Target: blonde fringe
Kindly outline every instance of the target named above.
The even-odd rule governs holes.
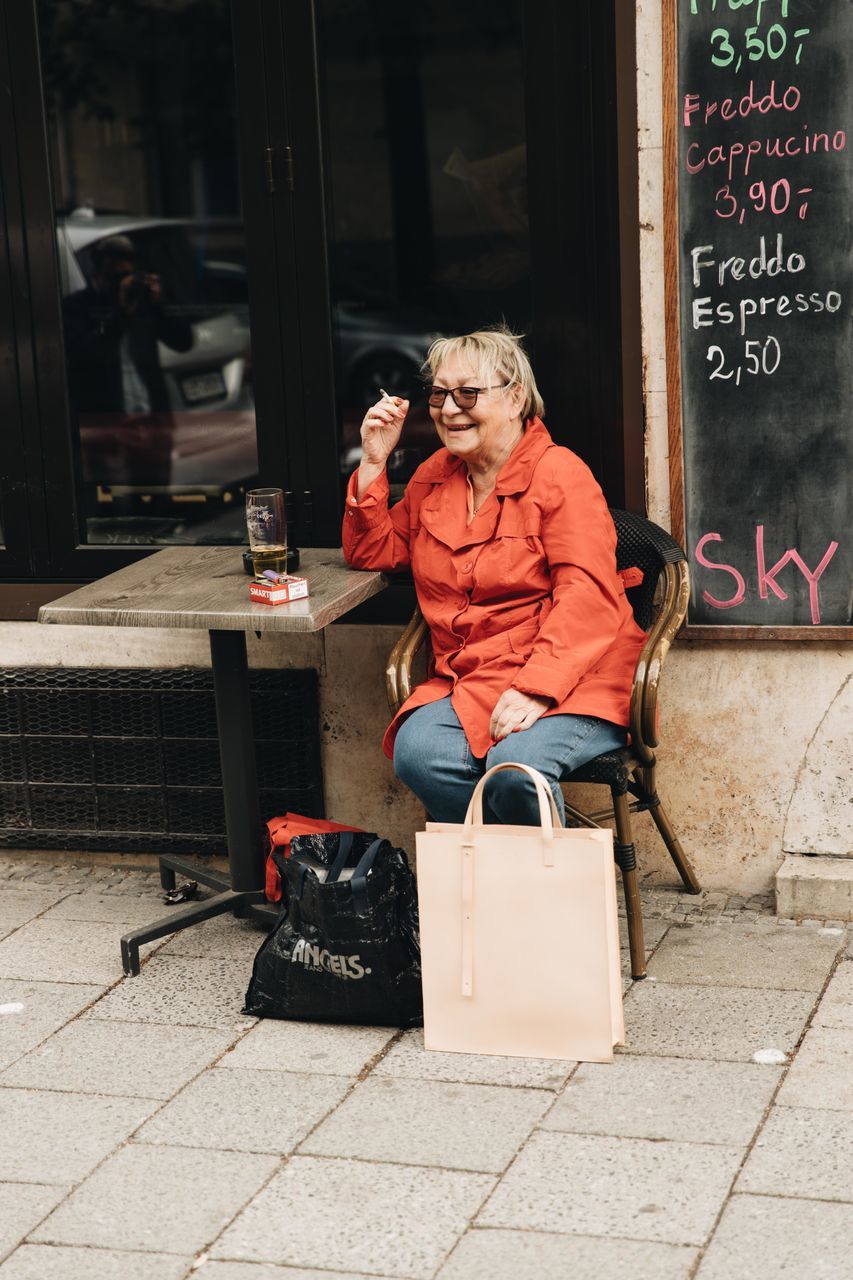
[[[425,377],[434,378],[442,364],[455,357],[469,360],[481,386],[489,386],[497,381],[520,385],[526,394],[522,414],[523,419],[544,415],[544,402],[538,389],[528,356],[522,344],[523,334],[515,334],[505,324],[454,337],[439,338],[431,344],[421,371]]]

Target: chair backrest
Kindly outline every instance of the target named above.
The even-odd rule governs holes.
[[[648,635],[636,667],[630,706],[631,741],[634,749],[647,764],[654,763],[654,749],[658,744],[658,689],[665,657],[686,616],[689,597],[689,578],[685,553],[677,542],[659,526],[641,516],[618,509],[610,509],[617,533],[617,568],[621,571],[635,566],[643,572],[643,580],[635,586],[626,588],[626,594],[638,624]]]
[[[632,567],[638,567],[643,572],[643,582],[625,591],[638,625],[645,631],[649,631],[658,613],[655,604],[655,595],[660,575],[665,565],[684,562],[686,558],[682,548],[664,529],[641,516],[619,509],[610,508],[610,513],[617,531],[617,570],[622,571]]]

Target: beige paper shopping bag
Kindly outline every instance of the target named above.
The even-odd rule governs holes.
[[[624,1038],[612,832],[604,829],[562,829],[548,784],[541,774],[527,766],[505,763],[488,770],[476,788],[463,825],[430,823],[416,837],[426,1048],[434,1050],[603,1062],[613,1061],[613,1046]],[[537,785],[541,827],[483,824],[483,790],[492,774],[506,768],[521,768]]]

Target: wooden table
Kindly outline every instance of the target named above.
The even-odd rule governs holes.
[[[46,624],[204,629],[209,631],[225,809],[229,873],[227,877],[192,861],[164,854],[159,861],[162,887],[174,888],[176,871],[218,891],[215,895],[178,909],[149,926],[132,931],[120,940],[125,974],[139,973],[139,947],[144,943],[224,912],[268,918],[273,914],[264,901],[264,861],[258,800],[245,632],[312,632],[320,630],[388,585],[382,574],[349,569],[339,549],[310,549],[302,551],[299,572],[309,580],[308,598],[280,606],[255,605],[248,600],[248,578],[242,568],[240,547],[169,547],[40,608],[38,619]]]

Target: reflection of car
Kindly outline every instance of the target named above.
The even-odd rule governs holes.
[[[133,242],[138,270],[159,274],[164,282],[170,311],[191,320],[194,339],[189,351],[177,352],[160,343],[159,360],[166,377],[171,409],[179,411],[203,402],[222,408],[251,407],[251,387],[243,382],[250,342],[245,269],[240,265],[206,260],[202,240],[216,235],[216,224],[97,215],[81,210],[59,220],[57,230],[63,297],[85,289],[91,279],[94,252],[100,242],[117,235]],[[222,275],[230,272],[231,288],[222,288]]]
[[[222,252],[242,253],[242,232],[233,222],[222,224],[95,214],[84,208],[58,220],[57,235],[62,293],[70,308],[91,284],[98,245],[116,235],[132,242],[136,271],[161,277],[167,315],[190,326],[191,340],[180,351],[159,340],[155,347],[167,403],[141,421],[128,421],[121,404],[79,407],[83,477],[96,485],[168,486],[222,491],[252,477],[258,471],[251,368],[249,318],[245,267],[222,258]]]
[[[256,474],[257,464],[247,279],[242,226],[234,220],[159,219],[100,213],[84,207],[58,219],[57,235],[62,293],[67,307],[91,286],[99,245],[113,236],[132,241],[135,267],[140,273],[158,275],[163,283],[164,310],[191,326],[192,340],[179,350],[159,340],[155,359],[166,388],[166,404],[142,418],[124,414],[120,389],[109,403],[78,405],[84,480],[96,486],[176,489],[222,493]],[[417,389],[420,366],[440,327],[433,316],[403,307],[375,306],[349,298],[333,303],[332,316],[337,349],[336,380],[341,419],[340,457],[342,469],[350,470],[360,457],[358,426],[366,407],[380,397],[382,388],[411,398]],[[410,471],[436,444],[427,415],[412,414],[406,431],[408,450],[398,451],[389,468],[393,475]]]
[[[371,308],[364,304],[349,301],[336,304],[333,313],[340,354],[339,381],[341,397],[344,405],[363,410],[378,399],[383,387],[398,394],[411,396],[418,383],[419,372],[430,344],[439,334],[430,317],[390,307]]]
[[[414,401],[406,423],[400,448],[389,458],[388,473],[394,492],[408,480],[416,468],[437,446],[434,428],[423,404],[416,401],[421,389],[420,370],[432,341],[442,334],[434,317],[408,308],[374,307],[352,302],[341,302],[334,307],[333,315],[339,346],[338,384],[341,418],[339,465],[342,475],[349,475],[361,459],[360,424],[366,408],[380,399],[383,389]]]

